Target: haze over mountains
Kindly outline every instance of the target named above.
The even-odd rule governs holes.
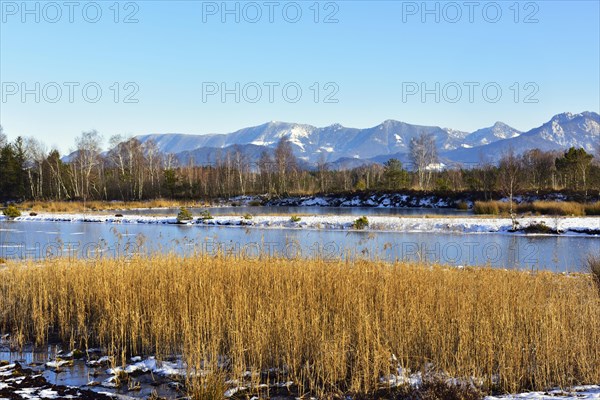
[[[211,164],[233,152],[240,151],[252,161],[257,161],[263,151],[272,152],[282,137],[288,137],[297,157],[309,166],[324,161],[329,163],[331,168],[348,168],[369,163],[382,163],[393,157],[405,162],[409,161],[410,141],[422,132],[434,135],[441,162],[447,165],[454,164],[477,163],[484,159],[492,162],[497,161],[511,146],[518,154],[534,148],[545,150],[560,150],[579,146],[591,153],[600,141],[600,114],[593,112],[583,112],[579,114],[564,113],[556,115],[543,125],[523,133],[502,122],[496,122],[493,126],[477,130],[472,133],[434,126],[419,126],[389,119],[374,127],[365,129],[350,128],[337,124],[325,127],[316,127],[299,123],[271,122],[258,126],[245,128],[228,134],[216,134],[194,135],[174,133],[141,135],[136,137],[141,143],[152,139],[162,152],[174,154],[181,163],[193,162],[199,165]]]

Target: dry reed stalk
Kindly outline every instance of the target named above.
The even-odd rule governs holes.
[[[299,392],[321,395],[346,392],[371,393],[381,387],[380,377],[395,372],[399,366],[419,372],[434,369],[453,377],[482,379],[484,390],[497,389],[509,392],[600,381],[600,297],[589,274],[565,276],[546,272],[535,273],[483,268],[454,269],[437,266],[360,261],[286,260],[282,259],[236,260],[220,257],[182,258],[171,254],[131,260],[74,261],[59,259],[39,263],[11,264],[0,271],[0,332],[11,333],[22,345],[30,341],[43,344],[53,335],[75,346],[103,346],[122,364],[130,354],[182,355],[195,376],[187,383],[199,399],[221,391],[223,379],[241,378],[248,371],[255,373],[254,384],[259,384],[259,372],[271,369],[272,379],[297,383]],[[399,360],[394,364],[390,360],[393,354]]]

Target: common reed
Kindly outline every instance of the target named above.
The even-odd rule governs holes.
[[[548,201],[535,201],[530,203],[513,204],[513,208],[519,213],[531,213],[541,215],[579,216],[590,215],[599,215],[600,203],[594,203],[586,204],[574,202]],[[473,210],[475,214],[500,215],[508,215],[510,211],[510,203],[501,201],[478,201],[474,203]]]
[[[600,254],[598,255],[592,255],[591,253],[588,257],[587,262],[587,268],[589,273],[591,274],[598,289],[599,295],[600,293]]]
[[[60,259],[34,263],[10,263],[0,271],[0,332],[10,333],[17,343],[45,343],[52,337],[79,348],[102,346],[121,363],[130,355],[145,354],[167,355],[182,354],[190,370],[187,388],[195,398],[222,397],[225,379],[240,379],[246,374],[258,386],[263,371],[270,371],[270,379],[294,382],[299,394],[310,393],[320,397],[344,393],[368,394],[382,389],[381,378],[401,367],[416,371],[436,371],[452,377],[479,382],[483,390],[510,392],[600,381],[600,297],[590,274],[569,275],[484,268],[456,269],[433,265],[363,261],[288,260],[275,258],[245,259],[200,256],[184,258],[173,255],[158,255],[148,258],[87,261]]]
[[[520,205],[520,211],[523,212],[530,211],[537,214],[546,215],[578,216],[583,216],[585,213],[584,204],[575,202],[551,201],[536,201],[534,202]]]

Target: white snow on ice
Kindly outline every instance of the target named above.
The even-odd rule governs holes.
[[[369,225],[367,230],[378,231],[457,233],[510,233],[512,223],[510,218],[502,217],[495,218],[467,217],[422,217],[408,216],[404,217],[390,216],[368,216]],[[216,216],[212,219],[205,220],[195,219],[187,225],[230,226],[241,226],[261,228],[291,228],[345,230],[352,229],[352,225],[358,216],[314,215],[316,216],[301,216],[301,222],[292,222],[289,216],[255,216],[248,221],[239,216]],[[15,218],[15,221],[30,222],[84,222],[134,224],[177,224],[176,217],[133,216],[115,217],[111,215],[59,214],[47,213],[34,216],[23,216]],[[564,234],[579,234],[591,231],[600,231],[600,217],[535,217],[530,216],[518,218],[519,227],[526,227],[532,224],[543,224]],[[316,198],[311,205],[320,205],[322,199]]]

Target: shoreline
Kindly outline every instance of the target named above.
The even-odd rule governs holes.
[[[118,216],[107,214],[63,213],[40,213],[34,216],[22,216],[11,219],[0,215],[0,221],[33,222],[100,223],[119,224],[151,224],[201,226],[211,227],[226,226],[262,229],[301,229],[381,232],[425,233],[423,232],[464,234],[473,233],[498,233],[518,235],[529,234],[563,236],[585,235],[596,236],[600,235],[600,217],[591,216],[583,217],[529,216],[516,218],[519,224],[518,230],[512,232],[512,223],[509,217],[482,216],[472,215],[458,217],[452,216],[368,216],[369,225],[360,230],[354,228],[353,224],[359,216],[313,215],[300,217],[300,221],[293,222],[289,216],[253,216],[247,220],[241,216],[215,216],[209,219],[194,216],[193,220],[178,222],[176,217],[132,215]],[[547,232],[538,232],[529,230],[537,227],[547,228]]]

